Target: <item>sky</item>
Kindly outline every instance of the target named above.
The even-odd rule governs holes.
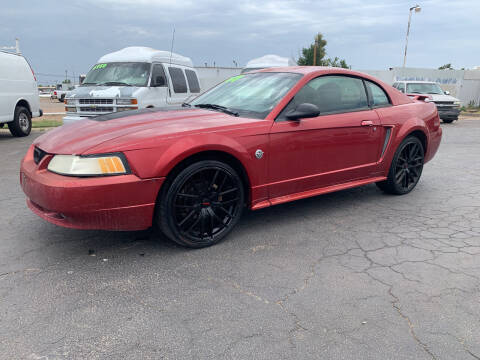
[[[238,0],[234,1],[216,0],[75,0],[64,1],[43,0],[0,0],[0,47],[13,45],[19,37],[21,50],[32,66],[40,83],[54,83],[63,79],[66,69],[69,76],[86,73],[101,55],[129,46],[147,46],[162,50],[170,50],[173,32],[175,28],[174,52],[190,57],[196,66],[235,66],[234,61],[241,66],[253,58],[269,54],[298,58],[302,48],[310,45],[316,33],[321,32],[327,41],[327,56],[344,58],[353,69],[385,69],[402,65],[409,11],[410,7],[416,5],[415,1],[362,0],[275,0]],[[407,67],[436,68],[450,62],[456,68],[480,66],[480,0],[419,0],[421,12],[413,13],[408,46]]]

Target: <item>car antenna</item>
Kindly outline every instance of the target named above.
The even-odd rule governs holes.
[[[172,40],[171,44],[170,59],[170,66],[172,62],[173,47],[174,45],[175,30],[175,26],[173,29]]]

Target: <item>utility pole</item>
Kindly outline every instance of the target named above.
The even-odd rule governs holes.
[[[406,65],[406,60],[407,54],[408,40],[410,28],[412,14],[412,10],[415,10],[415,12],[419,12],[421,11],[421,7],[418,5],[414,6],[409,9],[409,17],[407,30],[405,48],[404,52],[404,56],[403,67],[407,66]]]
[[[316,66],[317,49],[318,45],[318,35],[316,35],[315,38],[314,50],[313,61],[313,66]]]

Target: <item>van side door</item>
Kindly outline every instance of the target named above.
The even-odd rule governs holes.
[[[184,71],[182,67],[174,64],[166,64],[167,71],[167,75],[169,79],[169,95],[167,98],[167,104],[182,104],[190,95],[189,90],[187,84],[187,80]]]

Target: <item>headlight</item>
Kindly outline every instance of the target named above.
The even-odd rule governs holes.
[[[66,112],[75,112],[77,111],[76,107],[70,107],[66,106],[65,109]]]
[[[132,98],[129,98],[125,99],[117,99],[116,101],[117,105],[126,105],[137,104],[137,99]]]
[[[117,175],[130,173],[127,162],[123,154],[119,153],[117,154],[85,156],[65,155],[55,155],[48,164],[48,170],[55,173],[72,176],[94,176]]]
[[[66,98],[64,102],[65,104],[70,105],[75,105],[76,103],[75,99]]]
[[[454,104],[455,105],[459,105],[462,103],[459,101],[454,101],[453,105]]]

